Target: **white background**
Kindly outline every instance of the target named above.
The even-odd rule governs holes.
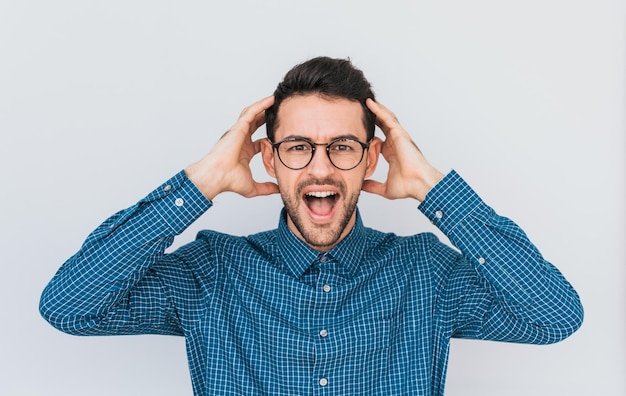
[[[85,1],[1,0],[0,5],[0,173],[1,180],[0,247],[3,254],[0,281],[0,395],[191,395],[183,338],[153,336],[84,338],[60,334],[38,316],[38,300],[42,289],[63,261],[75,252],[89,232],[112,213],[130,205],[205,152],[235,120],[243,107],[270,93],[290,67],[316,55],[350,57],[372,82],[379,101],[393,110],[432,163],[443,171],[455,168],[500,213],[517,220],[550,261],[556,264],[579,291],[587,314],[582,328],[568,340],[550,347],[453,340],[446,395],[626,395],[625,188],[625,3],[617,0],[331,1]],[[246,234],[275,227],[280,206],[279,196],[247,200],[227,193],[175,243],[190,241],[200,227],[238,234]],[[364,193],[360,206],[366,225],[403,234],[434,230],[410,201],[388,201]],[[259,180],[267,178],[257,160],[253,168]]]

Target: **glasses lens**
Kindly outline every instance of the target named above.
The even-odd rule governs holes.
[[[331,143],[328,148],[329,157],[334,166],[340,169],[347,170],[354,168],[361,162],[365,148],[357,141],[349,139],[341,139]]]
[[[303,140],[289,140],[281,142],[278,148],[278,153],[281,160],[287,167],[294,169],[301,169],[308,165],[312,157],[313,149],[311,143]]]

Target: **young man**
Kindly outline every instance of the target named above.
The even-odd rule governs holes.
[[[321,57],[292,68],[274,94],[246,108],[236,123],[203,159],[187,167],[135,205],[110,217],[88,237],[81,249],[64,264],[43,292],[39,310],[54,327],[72,334],[169,334],[185,336],[194,391],[196,395],[312,394],[361,395],[442,395],[450,337],[458,337],[541,344],[557,342],[572,334],[582,323],[583,310],[576,292],[553,265],[545,261],[520,228],[509,219],[496,215],[454,171],[444,175],[431,166],[389,109],[376,102],[366,79],[349,61]],[[226,190],[248,197],[280,193],[285,206],[277,229],[242,238],[209,231],[200,232],[197,239],[171,254],[163,253],[175,237],[212,206],[212,199]],[[446,234],[461,253],[441,243],[431,233],[402,237],[364,228],[355,205],[362,190],[391,199],[406,198],[420,201],[419,209]],[[260,152],[267,171],[277,182],[258,183],[252,178],[249,163]],[[375,170],[380,153],[390,166],[386,182],[368,180]],[[267,120],[268,139],[252,140],[252,135]],[[384,141],[373,136],[375,124],[385,133]]]

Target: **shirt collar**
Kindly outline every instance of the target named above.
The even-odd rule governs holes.
[[[284,208],[281,213],[277,233],[277,244],[283,260],[283,266],[286,271],[299,280],[307,269],[322,256],[328,256],[337,262],[336,270],[338,274],[351,278],[357,274],[365,246],[366,234],[366,229],[363,225],[358,209],[356,212],[356,221],[354,227],[346,237],[336,246],[326,253],[321,253],[316,251],[301,240],[289,229],[286,219],[287,214]]]

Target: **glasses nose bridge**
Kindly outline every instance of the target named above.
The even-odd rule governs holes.
[[[312,150],[311,151],[311,158],[307,167],[311,168],[311,164],[315,161],[316,152],[320,151],[320,155],[322,155],[328,161],[324,164],[333,168],[335,167],[330,158],[330,153],[329,148],[332,142],[326,143],[322,143],[310,142]],[[316,148],[319,146],[323,146],[323,149],[319,150]]]
[[[323,150],[319,150],[320,152],[321,151],[325,152],[328,159],[330,160],[330,145],[334,142],[322,143],[310,142],[310,143],[312,147],[312,158],[314,157],[316,152],[318,151],[316,146],[323,146]]]

